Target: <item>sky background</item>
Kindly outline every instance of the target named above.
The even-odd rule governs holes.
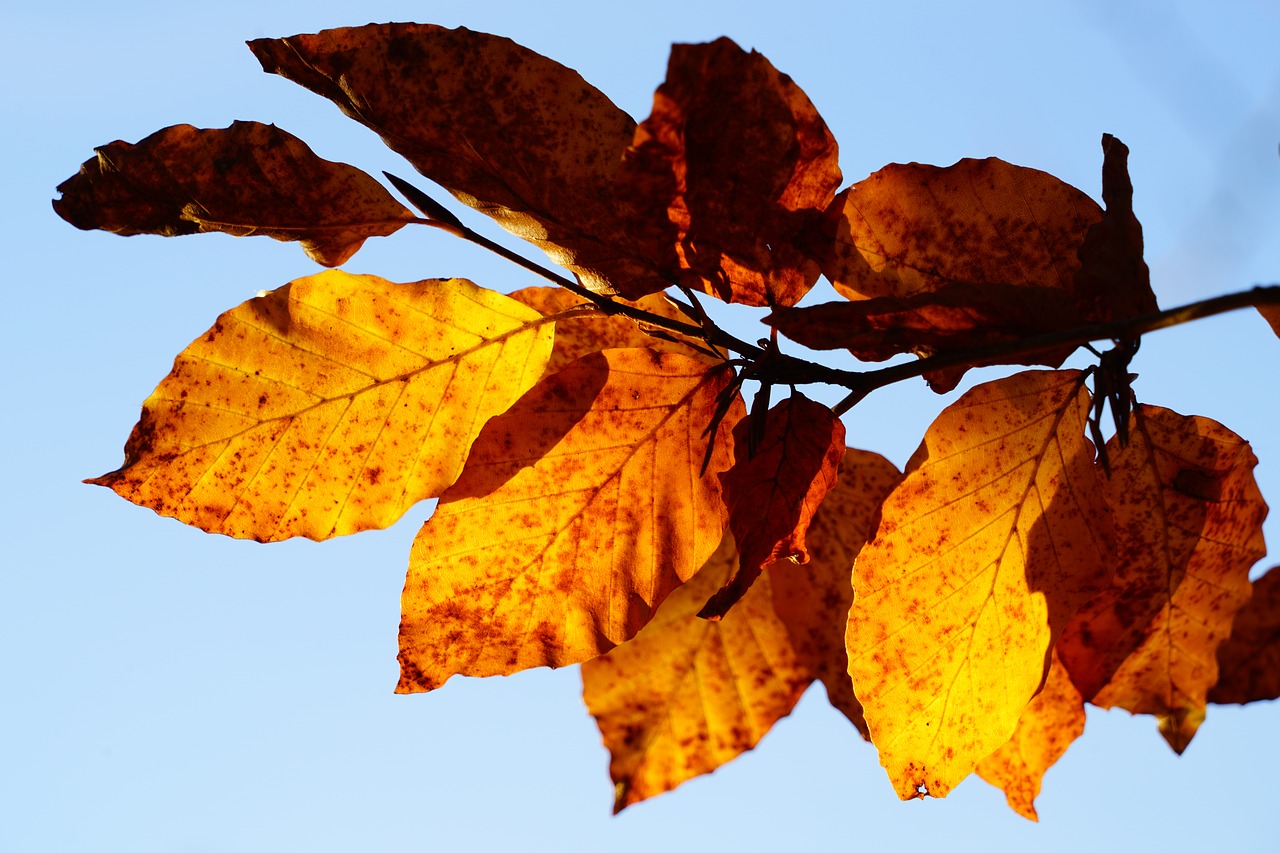
[[[295,245],[214,235],[169,240],[78,232],[52,214],[53,188],[109,140],[135,141],[170,123],[222,128],[236,118],[273,122],[306,140],[321,157],[411,176],[410,167],[326,101],[259,68],[243,41],[373,21],[418,20],[506,35],[577,70],[639,120],[646,116],[671,43],[727,36],[762,53],[806,90],[839,141],[846,184],[890,162],[946,163],[990,155],[1051,172],[1099,199],[1102,132],[1126,141],[1155,290],[1164,307],[1280,279],[1280,7],[1274,1],[1197,3],[645,2],[369,2],[51,3],[9,9],[0,77],[7,117],[0,143],[5,293],[0,319],[7,485],[0,496],[0,849],[16,851],[663,850],[1003,850],[1280,850],[1274,779],[1280,763],[1280,706],[1214,707],[1184,756],[1175,758],[1149,719],[1091,709],[1085,735],[1046,776],[1038,826],[1009,811],[1002,793],[973,777],[942,801],[899,803],[870,748],[814,687],[752,754],[614,818],[607,755],[582,703],[577,668],[488,679],[455,679],[432,695],[394,696],[399,597],[411,539],[431,508],[422,504],[392,529],[324,543],[294,542],[268,546],[205,535],[79,482],[115,468],[142,402],[182,348],[234,304],[317,269]],[[1135,363],[1140,400],[1215,418],[1254,443],[1263,495],[1280,502],[1280,433],[1276,429],[1280,344],[1254,311],[1148,336]],[[457,275],[505,292],[538,280],[431,229],[408,229],[369,243],[345,268],[401,281]],[[879,391],[847,417],[850,445],[882,452],[901,466],[946,398],[912,382]],[[454,205],[474,228],[497,234],[480,216]],[[963,388],[996,375],[975,370]]]

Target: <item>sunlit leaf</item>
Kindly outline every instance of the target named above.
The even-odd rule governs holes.
[[[1267,511],[1251,472],[1257,462],[1247,442],[1210,419],[1184,416],[1158,407],[1140,406],[1134,410],[1130,446],[1111,455],[1113,471],[1132,466],[1158,471],[1161,488],[1109,495],[1115,507],[1121,558],[1119,568],[1121,591],[1105,593],[1116,603],[1096,609],[1099,617],[1073,628],[1070,645],[1063,644],[1062,657],[1075,678],[1081,651],[1107,652],[1106,641],[1120,625],[1119,642],[1130,648],[1127,620],[1143,627],[1136,650],[1128,655],[1094,696],[1081,689],[1094,705],[1156,715],[1163,735],[1175,751],[1182,753],[1204,718],[1206,695],[1218,680],[1217,649],[1229,636],[1235,613],[1249,601],[1249,568],[1265,554],[1261,525]],[[1153,594],[1160,605],[1153,617],[1142,612]],[[1094,679],[1081,679],[1076,682],[1092,688]],[[1128,580],[1144,576],[1156,581]]]
[[[724,476],[725,500],[730,512],[729,525],[739,548],[741,563],[731,578],[706,604],[700,615],[706,618],[721,618],[749,588],[766,564],[786,558],[802,565],[810,560],[805,541],[810,520],[829,491],[836,485],[839,466],[845,454],[844,426],[831,409],[796,392],[767,412],[760,446],[751,453],[740,453],[733,466]],[[739,423],[735,437],[736,446],[747,447],[751,418]]]
[[[387,24],[328,30],[316,34],[250,41],[249,46],[267,72],[277,73],[333,101],[349,116],[375,131],[421,173],[449,190],[461,201],[493,217],[508,230],[539,245],[556,261],[578,274],[590,289],[634,298],[663,289],[669,283],[656,278],[653,269],[632,250],[632,240],[619,220],[612,183],[636,123],[577,73],[505,38],[465,30],[418,24]]]
[[[1039,821],[1034,802],[1040,791],[1044,774],[1084,732],[1086,719],[1084,701],[1055,653],[1044,688],[1031,701],[1023,713],[1011,740],[978,764],[975,770],[982,778],[1004,791],[1010,808],[1030,820]]]
[[[669,278],[729,301],[755,305],[792,305],[807,292],[819,276],[819,264],[809,243],[822,228],[823,214],[841,180],[834,138],[803,91],[757,52],[747,53],[726,37],[707,44],[674,44],[665,81],[656,92],[652,114],[638,128],[619,175],[618,195],[628,213],[628,225]]]
[[[400,285],[371,276],[332,271],[298,280],[229,311],[178,356],[173,369],[143,405],[141,418],[127,442],[123,467],[89,482],[110,487],[124,498],[208,531],[271,542],[295,536],[319,539],[390,525],[415,502],[438,495],[458,477],[468,448],[487,418],[504,410],[538,379],[552,347],[553,325],[529,307],[463,280],[432,280]]]
[[[1219,681],[1208,693],[1209,702],[1238,704],[1280,698],[1280,572],[1273,566],[1267,573],[1252,582],[1253,591],[1249,602],[1236,614],[1230,638],[1218,648]]]
[[[847,635],[851,675],[881,759],[900,797],[945,796],[977,763],[1009,740],[1025,707],[1043,683],[1053,642],[1075,610],[1109,581],[1111,536],[1092,448],[1084,438],[1089,396],[1078,371],[1035,371],[978,386],[946,409],[931,425],[902,482],[884,502],[879,530],[855,562],[853,580],[856,593]]]
[[[731,430],[744,413],[741,401],[736,399],[717,430],[704,436],[731,372],[682,356],[645,349],[622,349],[587,355],[540,383],[505,413],[491,420],[476,440],[461,478],[445,494],[414,543],[402,604],[400,693],[435,689],[453,674],[496,675],[538,666],[562,666],[593,658],[635,635],[670,591],[695,574],[719,544],[727,521],[718,478],[733,462]],[[714,445],[706,470],[699,476],[708,442]]]
[[[301,141],[277,127],[253,122],[236,122],[226,129],[200,129],[187,125],[168,127],[134,144],[117,141],[97,149],[97,156],[83,164],[79,173],[57,187],[63,195],[53,206],[65,220],[82,229],[100,229],[123,235],[152,234],[172,236],[202,232],[224,232],[235,236],[264,235],[286,241],[299,241],[310,257],[327,267],[342,264],[371,236],[388,236],[415,218],[378,183],[356,167],[320,159]]]

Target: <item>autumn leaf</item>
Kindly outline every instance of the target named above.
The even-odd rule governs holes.
[[[134,144],[117,141],[96,150],[96,157],[83,163],[80,172],[57,187],[63,197],[53,202],[57,214],[78,228],[104,230],[123,235],[150,234],[173,236],[203,232],[224,232],[235,236],[264,235],[283,241],[299,241],[309,256],[324,266],[340,266],[356,252],[367,237],[390,235],[416,218],[371,177],[355,167],[318,158],[303,142],[273,125],[239,121],[224,129],[199,129],[185,124],[166,128]]]
[[[1119,565],[1112,587],[1086,606],[1065,632],[1059,652],[1084,696],[1097,706],[1157,715],[1162,734],[1176,752],[1184,751],[1204,717],[1206,695],[1218,679],[1216,651],[1230,633],[1233,617],[1250,598],[1249,568],[1265,554],[1261,525],[1267,510],[1251,473],[1256,461],[1247,443],[1216,422],[1146,405],[1134,409],[1128,448],[1108,447],[1116,484],[1106,490],[1116,516]],[[1113,657],[1128,652],[1117,664]]]
[[[812,287],[820,272],[810,244],[823,225],[823,214],[841,180],[834,138],[803,90],[756,52],[747,53],[726,37],[707,44],[674,44],[665,81],[656,91],[652,113],[638,128],[618,176],[618,196],[626,212],[629,229],[670,279],[729,301],[755,305],[793,305]]]
[[[508,408],[538,378],[552,348],[553,326],[537,312],[502,295],[459,279],[395,284],[376,277],[331,271],[293,282],[230,310],[177,357],[173,369],[144,403],[141,418],[127,442],[123,467],[89,482],[109,487],[130,501],[211,532],[270,542],[296,536],[318,539],[391,525],[415,502],[438,495],[457,478],[469,446],[489,417]]]
[[[817,678],[825,682],[830,700],[866,734],[848,675],[843,630],[853,593],[849,580],[854,557],[867,536],[880,501],[900,476],[894,466],[874,453],[849,450],[836,485],[813,518],[812,560],[802,567],[786,562],[773,563],[722,620],[711,622],[696,615],[700,605],[736,571],[741,560],[730,534],[694,578],[671,594],[652,619],[632,640],[583,664],[584,697],[612,755],[610,773],[616,787],[615,811],[673,788],[686,780],[712,771],[755,745],[777,720],[789,713],[805,689]]]
[[[929,428],[903,482],[885,499],[878,531],[854,564],[853,584],[856,592],[847,634],[852,679],[880,757],[900,797],[944,796],[984,758],[1009,740],[1026,705],[1043,684],[1053,643],[1071,614],[1109,581],[1111,534],[1091,447],[1084,437],[1089,396],[1078,371],[1031,371],[976,387],[944,411]]]
[[[1280,305],[1258,305],[1257,309],[1267,321],[1275,333],[1280,337]]]
[[[1084,701],[1054,652],[1044,688],[1033,698],[1019,719],[1017,727],[1011,740],[977,764],[976,772],[985,780],[1004,791],[1010,808],[1029,820],[1039,821],[1034,802],[1040,791],[1044,774],[1084,732],[1086,720]]]
[[[249,46],[266,71],[283,76],[333,101],[344,113],[378,133],[386,144],[464,203],[493,217],[501,226],[544,249],[552,259],[576,273],[591,290],[634,298],[664,289],[668,285],[636,251],[618,215],[612,184],[636,123],[575,72],[505,38],[465,30],[415,24],[388,24],[328,30],[317,34],[250,41]]]
[[[1246,605],[1236,613],[1230,638],[1218,647],[1219,680],[1207,695],[1210,703],[1237,704],[1280,698],[1280,572],[1273,566],[1268,572],[1252,582],[1252,595]]]
[[[836,483],[838,468],[845,453],[844,426],[829,408],[796,392],[766,412],[762,442],[753,454],[740,454],[723,478],[730,527],[740,551],[741,563],[727,583],[710,598],[699,615],[705,618],[721,618],[740,599],[766,565],[786,558],[802,565],[810,560],[805,541],[806,531],[816,510]],[[735,446],[748,446],[749,419],[740,422],[735,433]]]
[[[509,296],[548,316],[557,315],[554,349],[543,375],[555,374],[573,360],[604,349],[615,348],[644,347],[706,360],[710,363],[720,363],[686,343],[652,334],[636,321],[620,315],[607,316],[594,309],[582,298],[561,287],[528,287],[512,292]],[[661,294],[653,294],[634,301],[614,300],[672,320],[688,320]]]
[[[490,421],[474,444],[462,476],[444,495],[414,542],[402,604],[400,693],[435,689],[453,674],[497,675],[537,666],[561,666],[593,658],[635,635],[667,595],[696,572],[720,543],[727,519],[718,478],[733,462],[732,429],[744,412],[737,399],[717,429],[707,434],[720,395],[730,382],[730,371],[682,356],[645,349],[619,349],[585,356],[537,385],[506,412]],[[708,467],[700,475],[707,443],[713,443]]]

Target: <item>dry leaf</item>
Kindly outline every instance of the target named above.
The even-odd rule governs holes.
[[[1230,638],[1218,647],[1219,680],[1207,695],[1210,702],[1225,704],[1238,704],[1280,698],[1280,572],[1273,568],[1252,582],[1253,592],[1247,604],[1236,614]]]

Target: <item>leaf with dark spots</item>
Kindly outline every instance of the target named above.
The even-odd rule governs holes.
[[[874,529],[883,499],[901,479],[901,473],[889,461],[874,453],[850,448],[844,455],[837,483],[827,495],[810,522],[807,545],[811,558],[804,567],[782,562],[767,569],[775,610],[789,631],[791,645],[825,686],[830,703],[845,714],[865,740],[869,737],[861,706],[855,695],[848,669],[848,657],[845,647],[845,629],[853,599],[851,575],[855,558]]]
[[[79,173],[57,187],[63,197],[53,202],[57,214],[81,229],[99,229],[123,235],[152,234],[171,236],[204,232],[224,232],[235,236],[264,235],[283,241],[298,241],[311,258],[326,266],[340,266],[356,252],[367,237],[390,235],[416,218],[371,177],[355,167],[320,159],[301,141],[277,127],[253,122],[236,122],[226,129],[198,129],[185,124],[166,128],[134,144],[117,141],[97,149],[97,155],[83,164]]]
[[[1280,570],[1273,566],[1268,572],[1252,582],[1252,595],[1246,605],[1236,613],[1230,638],[1217,649],[1219,680],[1207,695],[1210,702],[1226,704],[1239,704],[1280,698]]]
[[[638,128],[618,176],[617,192],[631,232],[669,279],[729,301],[759,306],[795,304],[812,286],[819,275],[819,263],[809,243],[823,229],[825,212],[841,179],[834,138],[803,91],[757,52],[747,53],[727,37],[708,44],[674,44],[666,78],[655,94],[653,112]]]
[[[1251,473],[1257,462],[1247,442],[1214,421],[1145,405],[1134,408],[1128,448],[1110,448],[1114,478],[1147,479],[1149,484],[1134,483],[1131,492],[1106,491],[1115,514],[1121,560],[1113,587],[1088,606],[1065,635],[1059,651],[1085,697],[1100,707],[1157,715],[1161,733],[1177,753],[1184,751],[1204,718],[1206,696],[1218,679],[1217,651],[1230,634],[1234,617],[1250,598],[1249,568],[1265,554],[1261,524],[1268,511]]]
[[[171,372],[144,403],[141,418],[127,442],[123,467],[88,482],[109,487],[126,499],[210,532],[266,541],[302,536],[316,540],[391,525],[415,502],[440,495],[460,474],[467,451],[486,419],[504,410],[537,380],[552,349],[552,324],[527,306],[461,279],[395,284],[376,277],[331,271],[298,280],[221,315],[213,327],[179,354]]]
[[[836,485],[838,468],[845,452],[844,426],[829,408],[796,393],[767,411],[762,442],[753,455],[740,454],[723,478],[730,528],[739,546],[741,562],[729,581],[710,598],[699,614],[704,618],[722,618],[742,596],[767,564],[786,559],[802,565],[810,560],[804,539],[811,519],[830,490]],[[752,417],[739,422],[734,445],[745,447]]]
[[[696,572],[720,543],[727,520],[718,476],[733,463],[732,429],[745,413],[741,400],[735,401],[718,429],[707,432],[720,392],[730,384],[732,372],[681,356],[647,349],[613,349],[583,357],[538,384],[507,411],[489,421],[474,444],[461,477],[444,495],[414,542],[402,603],[400,693],[435,689],[453,674],[498,675],[538,666],[561,666],[588,660],[631,638],[649,619],[668,594]],[[710,443],[710,465],[701,477],[698,472]]]
[[[388,24],[338,29],[280,39],[257,39],[248,44],[266,71],[281,75],[333,101],[344,113],[378,133],[386,144],[464,203],[494,218],[504,228],[544,249],[553,260],[574,271],[591,290],[635,298],[667,287],[637,250],[618,216],[612,185],[624,150],[633,137],[635,122],[575,72],[505,38],[470,31],[415,24]]]
[[[900,797],[944,796],[984,758],[1010,739],[1028,702],[1043,686],[1051,648],[1069,617],[1110,580],[1111,531],[1091,445],[1083,438],[1090,399],[1079,371],[1035,371],[980,385],[943,411],[929,428],[902,481],[884,501],[878,531],[854,564],[855,597],[847,632],[851,676],[874,743]]]

